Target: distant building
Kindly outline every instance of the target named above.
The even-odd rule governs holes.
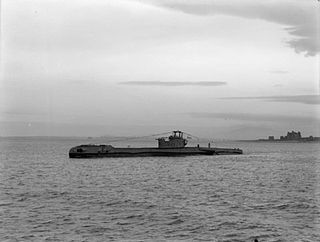
[[[287,136],[286,136],[288,140],[296,140],[301,139],[301,134],[302,133],[293,131],[291,132],[287,132]]]
[[[305,138],[307,141],[312,141],[317,140],[317,137],[310,136]]]
[[[300,140],[302,137],[300,131],[297,132],[293,131],[291,132],[287,132],[287,135],[285,136],[280,136],[280,140]]]
[[[280,139],[275,139],[275,137],[273,136],[268,136],[268,139],[259,139],[259,141],[282,141],[286,142],[287,141],[292,142],[290,141],[297,142],[320,142],[320,137],[309,136],[307,137],[302,137],[301,133],[300,131],[296,132],[294,131],[290,131],[292,132],[287,132],[287,135],[285,136],[280,136]]]

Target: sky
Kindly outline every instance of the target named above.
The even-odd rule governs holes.
[[[244,139],[261,138],[271,135],[278,137],[292,130],[301,131],[303,136],[320,136],[319,56],[320,48],[320,2],[315,0],[137,0],[1,0],[1,27],[0,136],[58,136],[149,135],[179,129],[198,136],[216,139]]]

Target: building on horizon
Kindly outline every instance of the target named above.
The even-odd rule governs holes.
[[[272,141],[275,140],[274,136],[270,136],[269,135],[268,140]]]
[[[259,139],[259,141],[268,141],[272,142],[283,141],[290,141],[307,142],[320,142],[320,137],[316,137],[309,135],[311,136],[306,137],[302,137],[301,133],[300,131],[296,132],[294,131],[290,131],[292,132],[287,132],[287,135],[285,136],[280,136],[280,139],[275,138],[275,136],[268,136],[267,139]]]
[[[280,136],[280,140],[300,140],[302,138],[301,133],[300,131],[297,132],[293,131],[291,132],[287,132],[287,135],[285,136]]]

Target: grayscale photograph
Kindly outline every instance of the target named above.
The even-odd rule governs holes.
[[[131,242],[202,241],[225,242],[320,242],[320,1],[316,0],[48,0],[0,0],[0,242],[46,241],[87,242],[120,241]]]

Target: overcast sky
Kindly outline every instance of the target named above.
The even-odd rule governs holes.
[[[198,136],[217,138],[256,138],[269,135],[281,136],[290,130],[300,130],[303,136],[319,134],[320,115],[318,111],[320,106],[319,89],[319,51],[320,3],[316,0],[105,0],[24,0],[1,0],[1,63],[0,102],[0,136],[34,135],[79,136],[124,135],[146,135],[177,129],[181,129]]]

